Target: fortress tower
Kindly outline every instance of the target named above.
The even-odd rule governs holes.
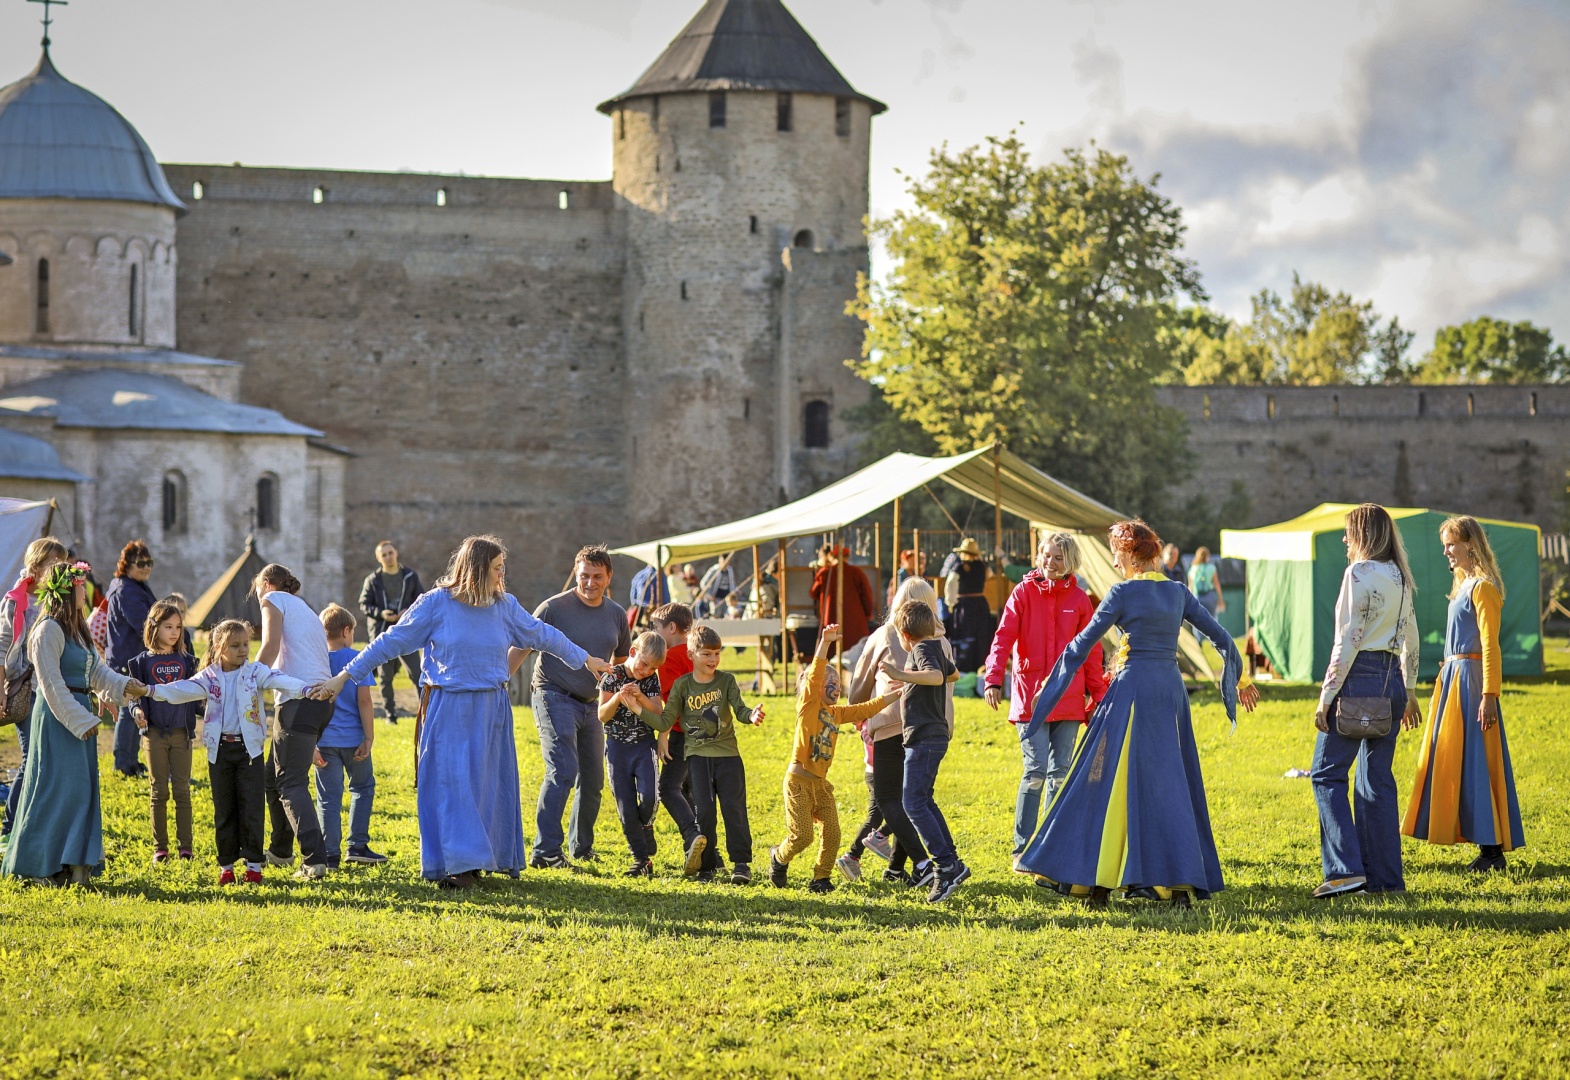
[[[624,336],[633,441],[629,448],[632,517],[649,534],[688,529],[762,510],[844,474],[853,463],[853,448],[839,414],[866,399],[867,389],[844,365],[860,355],[861,325],[844,311],[868,262],[864,223],[868,205],[870,121],[886,106],[854,89],[779,0],[710,0],[631,88],[598,107],[613,119],[613,186],[625,221]]]

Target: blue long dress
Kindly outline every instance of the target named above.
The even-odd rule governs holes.
[[[435,880],[475,870],[515,872],[525,867],[526,859],[513,714],[507,690],[509,647],[547,651],[573,667],[581,667],[588,655],[558,630],[535,619],[509,594],[487,607],[468,606],[440,587],[421,596],[396,625],[386,631],[344,668],[352,682],[364,679],[389,659],[423,650],[422,681],[429,694],[418,745],[417,800],[423,878]]]
[[[29,638],[29,656],[33,660],[38,690],[30,720],[30,742],[10,844],[0,869],[0,874],[35,879],[49,878],[68,868],[86,866],[96,871],[104,862],[97,739],[81,737],[100,722],[87,690],[104,694],[118,704],[129,679],[102,665],[94,651],[65,634],[54,620],[42,617]]]
[[[1201,900],[1224,887],[1210,824],[1186,689],[1175,662],[1179,634],[1185,619],[1212,642],[1224,660],[1221,688],[1228,716],[1235,722],[1241,656],[1227,633],[1183,584],[1149,572],[1111,587],[1088,626],[1066,648],[1039,696],[1028,730],[1033,734],[1069,686],[1093,646],[1116,624],[1127,634],[1119,655],[1123,662],[1080,739],[1070,769],[1033,841],[1019,859],[1020,867],[1062,892],[1083,895],[1093,887],[1187,889]]]

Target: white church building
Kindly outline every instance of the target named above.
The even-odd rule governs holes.
[[[240,554],[250,531],[262,556],[293,568],[313,605],[342,599],[345,452],[320,441],[321,433],[272,410],[240,402],[242,364],[178,351],[176,339],[176,218],[185,212],[152,152],[132,125],[105,101],[59,74],[46,44],[35,70],[0,91],[0,496],[58,501],[52,531],[92,562],[101,580],[107,580],[123,543],[144,538],[155,552],[154,589],[199,594]]]

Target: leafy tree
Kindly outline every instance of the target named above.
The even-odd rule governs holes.
[[[1228,326],[1224,334],[1194,344],[1183,378],[1190,384],[1238,383],[1243,384],[1320,385],[1337,383],[1406,381],[1412,370],[1406,356],[1413,335],[1402,329],[1396,317],[1384,322],[1369,301],[1358,302],[1345,292],[1334,293],[1319,283],[1305,282],[1294,272],[1291,294],[1285,299],[1267,288],[1252,298],[1252,316],[1247,324]]]
[[[1526,321],[1511,323],[1483,315],[1458,326],[1446,326],[1436,332],[1433,349],[1422,361],[1415,373],[1416,381],[1428,383],[1557,383],[1570,376],[1570,358],[1564,346],[1554,346],[1551,331]]]
[[[1062,161],[1035,166],[1016,136],[957,152],[935,151],[926,176],[910,184],[916,208],[871,224],[896,264],[886,285],[863,280],[854,312],[868,324],[863,359],[851,365],[877,387],[896,418],[919,425],[941,451],[954,454],[999,437],[1024,458],[1110,504],[1149,514],[1161,504],[1161,491],[1186,470],[1185,430],[1180,413],[1157,406],[1153,386],[1174,376],[1175,300],[1204,300],[1197,270],[1179,254],[1184,232],[1179,209],[1131,171],[1126,159],[1100,149],[1067,151]]]

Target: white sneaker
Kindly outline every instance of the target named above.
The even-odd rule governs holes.
[[[318,880],[324,878],[327,874],[327,867],[322,864],[305,864],[298,870],[294,876],[296,880]]]
[[[873,830],[863,841],[864,847],[886,861],[892,860],[893,847],[889,838],[879,831]]]
[[[836,861],[837,868],[848,881],[855,882],[861,880],[862,874],[859,860],[846,853],[840,856]]]
[[[1366,887],[1366,877],[1360,875],[1326,880],[1310,894],[1316,899],[1324,899],[1336,896],[1363,891]]]
[[[292,856],[288,858],[282,858],[275,855],[268,849],[265,853],[265,865],[272,867],[288,868],[294,866],[294,859]]]

